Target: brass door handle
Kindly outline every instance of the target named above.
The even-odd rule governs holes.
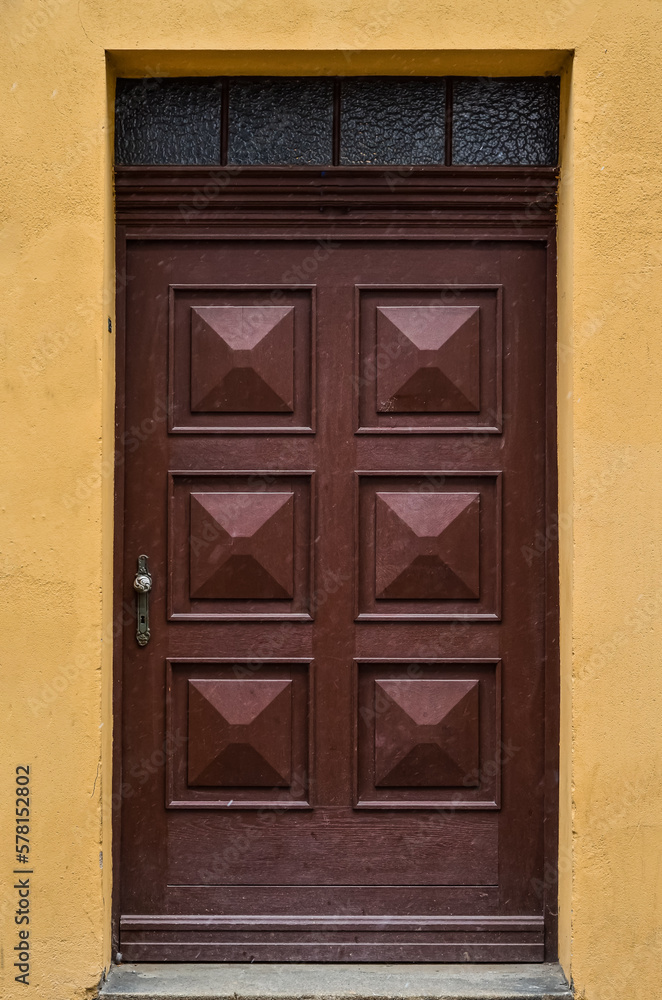
[[[133,585],[136,592],[136,639],[141,648],[149,642],[150,637],[149,616],[149,593],[152,587],[152,577],[148,568],[148,558],[145,554],[138,556],[138,570],[135,576]]]

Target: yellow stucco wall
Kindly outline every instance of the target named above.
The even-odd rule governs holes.
[[[405,72],[517,74],[564,68],[564,129],[559,246],[562,653],[562,736],[560,886],[561,956],[581,996],[591,1000],[655,1000],[662,995],[662,540],[662,194],[662,59],[662,4],[653,0],[510,0],[140,0],[13,0],[2,5],[0,92],[4,168],[0,179],[1,368],[0,475],[1,546],[0,865],[0,995],[67,1000],[91,995],[110,956],[111,609],[113,340],[112,243],[108,93],[115,72]],[[30,989],[14,982],[14,771],[19,764],[30,764],[32,781],[32,968]]]

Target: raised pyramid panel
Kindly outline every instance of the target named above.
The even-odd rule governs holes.
[[[170,287],[168,337],[168,431],[174,434],[231,435],[242,434],[314,434],[316,418],[315,378],[316,330],[316,285],[263,285],[262,265],[254,259],[256,284],[176,285]]]
[[[375,497],[376,511],[375,591],[377,599],[478,599],[480,595],[480,495],[476,493],[453,493],[377,492]]]
[[[500,778],[502,757],[500,736],[501,665],[499,659],[406,659],[400,662],[378,658],[355,660],[356,749],[355,808],[404,809],[449,807],[453,809],[497,808],[500,800]]]
[[[308,472],[213,472],[171,473],[169,477],[167,598],[169,619],[226,620],[263,620],[289,618],[311,620],[313,565],[312,558],[315,475]]]
[[[503,288],[497,284],[441,284],[437,286],[398,285],[358,286],[356,291],[358,304],[357,373],[357,432],[361,434],[416,434],[501,433],[503,428]]]
[[[290,493],[192,493],[191,498],[191,598],[292,598],[294,584],[294,495]]]
[[[313,765],[311,683],[312,661],[303,657],[291,660],[267,657],[259,660],[254,658],[237,658],[168,660],[166,666],[166,742],[169,749],[166,762],[166,802],[169,809],[294,809],[309,808],[310,776]]]
[[[358,498],[358,573],[357,606],[359,620],[458,620],[499,619],[501,591],[501,472],[440,470],[421,473],[377,471],[359,473],[356,478]]]
[[[230,492],[220,493],[191,493],[190,577],[192,598],[225,599],[280,599],[293,597],[294,585],[294,496],[291,492],[277,493]]]
[[[291,781],[292,707],[292,681],[288,679],[264,680],[250,679],[189,679],[188,686],[188,782],[190,786],[258,787],[288,787]]]
[[[377,366],[377,411],[385,413],[432,413],[455,412],[478,413],[480,409],[480,334],[478,306],[417,305],[413,306],[378,306],[377,311],[377,356],[389,358],[391,363]]]
[[[480,736],[479,727],[479,681],[473,680],[426,679],[375,680],[375,785],[385,787],[439,787],[443,786],[469,787],[478,785]]]
[[[194,306],[191,311],[191,412],[259,413],[292,413],[294,406],[294,308],[290,306],[257,305]]]

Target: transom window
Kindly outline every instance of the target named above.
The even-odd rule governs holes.
[[[444,165],[555,165],[558,158],[559,77],[497,78],[454,77],[357,77],[336,79],[323,77],[274,77],[117,79],[115,148],[116,164],[352,166]]]

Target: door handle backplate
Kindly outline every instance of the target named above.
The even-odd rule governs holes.
[[[149,614],[149,593],[152,587],[152,578],[148,566],[148,558],[145,554],[138,556],[138,569],[133,584],[136,595],[136,640],[142,648],[149,642],[150,637]]]

